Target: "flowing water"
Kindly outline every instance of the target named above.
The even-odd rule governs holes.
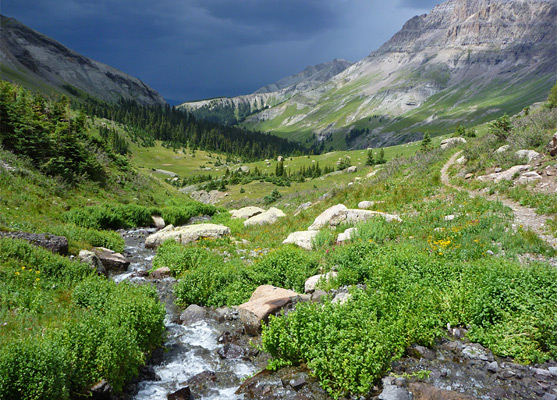
[[[175,323],[181,311],[174,305],[172,291],[173,280],[169,278],[158,281],[152,281],[142,275],[151,268],[153,259],[156,252],[151,249],[145,249],[144,240],[147,235],[155,231],[154,229],[136,229],[122,232],[126,244],[125,255],[131,262],[127,272],[111,277],[117,282],[128,280],[139,284],[149,282],[154,282],[158,288],[161,301],[165,302],[167,314],[165,322],[167,331],[165,350],[162,356],[162,361],[153,367],[157,380],[145,380],[138,383],[139,392],[133,398],[137,400],[166,400],[168,395],[186,386],[189,379],[205,371],[212,371],[216,379],[215,383],[211,383],[210,387],[202,392],[200,399],[211,400],[221,400],[243,399],[235,393],[244,378],[256,372],[256,367],[250,362],[239,359],[226,359],[219,356],[219,351],[224,345],[217,341],[226,328],[223,324],[211,319],[203,320],[187,326]]]

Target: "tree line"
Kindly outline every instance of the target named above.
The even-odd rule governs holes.
[[[320,147],[306,147],[301,144],[268,134],[251,131],[235,126],[226,126],[214,122],[196,119],[192,114],[168,105],[162,106],[144,106],[132,100],[121,100],[114,104],[103,102],[89,97],[82,105],[82,109],[88,114],[100,118],[106,118],[127,125],[130,132],[130,136],[141,144],[147,146],[153,145],[155,140],[161,140],[166,147],[180,148],[185,147],[195,150],[199,149],[234,155],[240,157],[245,161],[251,161],[267,158],[274,158],[280,155],[294,156],[319,153]]]

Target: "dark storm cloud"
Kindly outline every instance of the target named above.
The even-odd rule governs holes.
[[[15,18],[83,54],[139,77],[167,98],[180,100],[249,93],[264,85],[301,70],[309,65],[324,62],[338,57],[356,61],[378,47],[398,30],[406,20],[416,14],[426,12],[431,3],[425,0],[398,0],[402,3],[370,0],[84,0],[2,0],[2,13]]]
[[[402,6],[414,9],[422,9],[429,10],[436,6],[437,5],[443,2],[444,1],[436,0],[402,0],[401,3]]]

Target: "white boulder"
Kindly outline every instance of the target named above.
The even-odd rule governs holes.
[[[179,243],[185,244],[205,238],[220,238],[231,235],[230,228],[222,225],[210,224],[199,224],[195,225],[190,225],[175,227],[173,225],[169,225],[163,229],[149,236],[145,240],[145,247],[151,248],[155,248],[159,246],[166,240],[172,239]]]
[[[294,244],[298,246],[307,250],[312,250],[313,246],[313,241],[317,235],[318,235],[319,231],[300,231],[296,232],[292,232],[282,243],[285,244]]]
[[[265,210],[259,207],[250,206],[248,207],[244,207],[238,210],[230,210],[229,213],[231,214],[231,218],[234,219],[248,219],[256,215],[257,215],[261,214],[265,212]]]
[[[272,224],[276,222],[279,218],[287,216],[283,211],[272,206],[270,209],[262,213],[249,218],[244,222],[244,226],[264,225],[268,224]]]

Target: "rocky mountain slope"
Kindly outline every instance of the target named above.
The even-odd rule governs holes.
[[[299,91],[288,99],[247,117],[244,123],[248,127],[303,141],[313,138],[327,142],[327,148],[360,148],[389,145],[420,138],[424,132],[445,134],[459,124],[468,124],[486,121],[504,113],[513,113],[534,102],[544,98],[557,77],[557,35],[556,31],[557,3],[553,0],[450,0],[433,8],[430,13],[412,18],[388,42],[368,56],[319,86]]]
[[[81,55],[56,41],[40,33],[33,30],[14,19],[1,16],[0,52],[1,78],[15,82],[29,88],[44,91],[62,91],[73,96],[80,96],[85,93],[107,101],[115,101],[122,97],[128,99],[134,99],[145,105],[165,104],[166,103],[160,94],[138,79],[109,66]]]
[[[283,78],[276,82],[265,86],[250,94],[230,98],[224,97],[184,103],[177,107],[186,109],[192,112],[197,116],[205,119],[232,124],[242,121],[248,116],[259,111],[278,105],[298,93],[313,90],[352,65],[353,64],[345,60],[336,59],[332,61],[308,67],[300,73]]]

